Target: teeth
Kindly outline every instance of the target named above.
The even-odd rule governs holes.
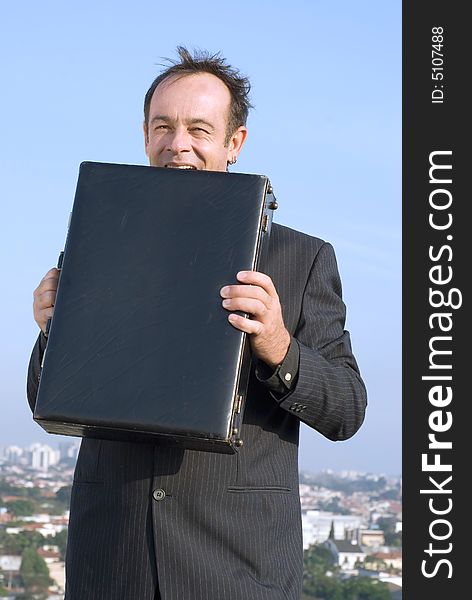
[[[185,165],[177,166],[171,165],[167,165],[167,168],[182,169],[192,170],[195,168],[192,166]]]

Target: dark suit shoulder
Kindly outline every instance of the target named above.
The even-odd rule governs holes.
[[[271,236],[277,244],[284,246],[287,245],[299,244],[305,247],[307,251],[312,252],[316,254],[321,247],[326,243],[323,239],[319,238],[278,223],[273,222],[272,227]]]

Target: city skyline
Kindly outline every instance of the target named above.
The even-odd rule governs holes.
[[[394,589],[400,591],[402,586],[402,511],[401,498],[402,488],[400,479],[389,479],[377,474],[323,472],[316,474],[301,474],[299,487],[301,510],[303,549],[306,564],[309,569],[311,553],[328,549],[334,558],[328,568],[332,577],[333,566],[339,578],[339,585],[348,578],[353,583],[367,574],[376,581],[392,585]],[[64,562],[69,515],[70,493],[74,470],[69,454],[78,445],[74,439],[69,438],[69,443],[62,444],[61,455],[47,446],[24,449],[16,447],[0,448],[0,523],[3,534],[0,549],[0,588],[5,587],[15,593],[21,593],[21,568],[26,540],[46,563],[53,582],[49,590],[55,600],[62,600],[65,580]],[[49,467],[36,459],[49,451],[53,460]],[[303,579],[308,585],[311,580],[309,576]]]
[[[80,447],[81,438],[72,436],[66,436],[56,435],[52,437],[56,440],[51,442],[51,435],[42,441],[35,440],[24,444],[17,443],[9,444],[0,444],[0,463],[2,459],[12,462],[12,454],[17,453],[18,459],[23,459],[26,453],[31,453],[34,449],[40,452],[49,450],[57,455],[57,459],[53,462],[49,462],[49,466],[53,466],[65,458],[61,453],[65,452],[67,457],[76,460]],[[386,478],[399,481],[403,478],[401,473],[388,473],[384,471],[366,471],[355,469],[342,469],[318,468],[314,470],[300,466],[299,471],[301,477],[315,475],[321,473],[335,473],[336,475],[349,477],[360,476],[386,477]],[[32,463],[30,467],[36,467]]]

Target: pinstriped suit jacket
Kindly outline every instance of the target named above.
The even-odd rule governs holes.
[[[350,346],[349,332],[345,331],[345,307],[341,298],[341,285],[333,249],[324,241],[273,223],[267,262],[259,269],[272,277],[281,301],[285,324],[300,346],[299,376],[295,388],[285,398],[276,398],[251,374],[241,435],[245,445],[234,455],[178,449],[155,445],[83,439],[76,467],[71,503],[66,568],[66,600],[298,600],[302,589],[302,548],[301,517],[298,486],[298,444],[300,419],[331,440],[345,440],[355,433],[363,421],[367,402],[365,388]],[[30,361],[28,377],[28,399],[34,407],[41,356],[41,343],[38,339]]]

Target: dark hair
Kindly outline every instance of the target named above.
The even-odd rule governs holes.
[[[194,51],[193,57],[185,47],[178,45],[177,50],[180,60],[173,60],[165,58],[170,64],[163,72],[154,79],[145,96],[144,103],[144,113],[145,121],[148,122],[150,105],[153,94],[158,85],[167,78],[176,75],[182,76],[201,73],[209,73],[219,78],[227,87],[231,96],[229,116],[227,126],[225,143],[229,143],[232,135],[239,127],[246,124],[249,110],[252,106],[248,97],[251,86],[248,78],[244,76],[237,70],[229,65],[219,53],[212,55],[205,51]]]

